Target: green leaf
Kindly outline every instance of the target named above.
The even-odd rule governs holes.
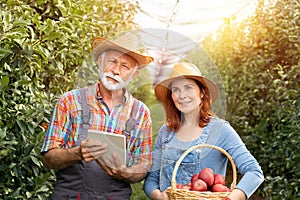
[[[67,10],[65,6],[61,4],[63,2],[59,2],[61,3],[55,5],[60,11],[63,17],[66,16],[67,12]]]
[[[27,131],[26,125],[23,120],[17,120],[17,123],[23,133]]]
[[[9,49],[1,48],[0,46],[0,55],[4,54],[4,55],[8,53],[12,53],[14,52]],[[1,38],[0,37],[0,39],[1,39]]]
[[[6,131],[5,130],[0,128],[0,138],[5,138],[6,134]]]
[[[2,77],[0,84],[0,88],[2,89],[7,86],[8,86],[9,82],[9,77],[7,76],[3,76],[5,77]]]
[[[58,32],[52,32],[48,35],[49,36],[44,39],[50,41],[53,40],[54,40],[61,37],[63,34]]]
[[[40,167],[41,165],[41,161],[34,156],[30,156],[31,160],[38,166]]]
[[[29,199],[33,196],[32,195],[31,193],[27,191],[26,194],[27,199]]]

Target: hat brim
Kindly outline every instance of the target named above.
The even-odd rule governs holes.
[[[143,68],[154,60],[154,58],[150,56],[146,56],[133,51],[118,45],[104,38],[99,37],[95,37],[92,43],[93,50],[92,51],[92,52],[95,59],[97,59],[101,53],[107,50],[116,50],[124,53],[130,56],[136,60],[139,66],[139,69]]]
[[[202,76],[195,76],[189,75],[185,75],[183,76],[179,76],[170,78],[160,82],[154,87],[155,93],[157,97],[161,102],[165,102],[165,99],[168,98],[167,96],[169,88],[169,84],[173,81],[178,79],[187,78],[193,79],[200,82],[201,83],[208,89],[211,101],[213,102],[217,99],[219,91],[218,88],[214,82]]]

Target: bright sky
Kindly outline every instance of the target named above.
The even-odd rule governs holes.
[[[135,21],[143,28],[160,28],[172,30],[190,37],[202,35],[215,31],[223,22],[224,18],[228,17],[235,14],[241,17],[252,13],[255,9],[256,0],[162,0],[139,0],[142,11],[136,15]]]

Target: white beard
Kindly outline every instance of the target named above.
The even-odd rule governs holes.
[[[100,74],[100,78],[101,82],[105,88],[112,91],[115,90],[119,90],[127,86],[131,80],[132,78],[132,76],[129,77],[127,81],[122,80],[119,76],[116,76],[111,73],[113,72],[106,72],[108,73],[104,73]],[[118,82],[116,83],[112,82],[114,81],[108,79],[107,77],[114,79]]]

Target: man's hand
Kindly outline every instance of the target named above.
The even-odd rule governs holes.
[[[101,157],[107,150],[107,145],[102,143],[98,141],[91,140],[85,139],[87,140],[82,141],[80,145],[76,147],[68,149],[57,148],[49,150],[49,151],[43,154],[42,160],[46,168],[53,169],[63,169],[74,164],[79,162],[82,160],[89,162],[96,159]]]
[[[82,159],[86,162],[90,162],[96,159],[100,159],[104,154],[107,150],[107,144],[101,142],[97,140],[91,140],[87,139],[83,141],[82,141],[80,145],[80,152]]]
[[[114,160],[112,162],[105,156],[100,157],[96,160],[97,162],[100,166],[108,175],[118,179],[127,179],[130,175],[129,169],[123,164],[122,165],[118,155],[114,153],[113,152],[112,156]]]
[[[141,165],[134,165],[128,168],[123,164],[121,162],[118,155],[114,153],[112,156],[114,160],[111,162],[107,157],[103,156],[96,160],[99,165],[108,175],[120,180],[123,180],[129,183],[133,183],[137,182],[141,180],[146,176],[147,172],[145,168],[140,164]]]

